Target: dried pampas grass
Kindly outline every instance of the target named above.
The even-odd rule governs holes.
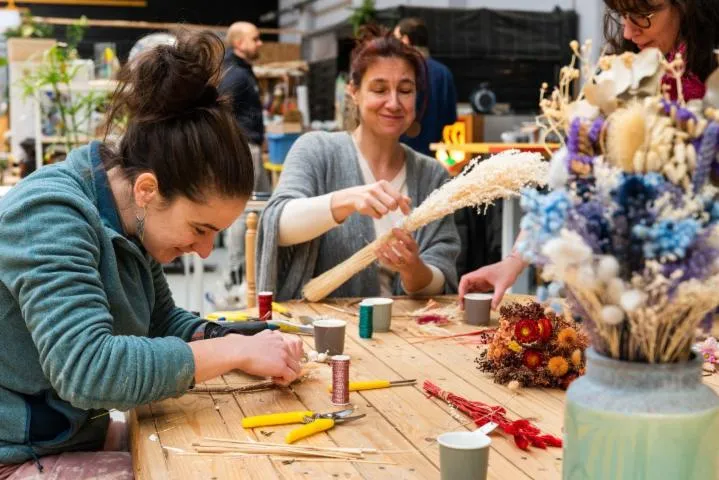
[[[637,151],[642,147],[645,142],[646,130],[646,122],[645,118],[646,112],[642,105],[637,102],[625,109],[617,110],[610,118],[610,123],[608,129],[608,150],[607,155],[609,162],[627,172],[631,172],[635,171],[634,158]]]
[[[512,150],[504,152],[482,161],[474,159],[464,172],[435,191],[406,218],[402,227],[406,230],[412,232],[461,208],[472,206],[490,206],[496,199],[518,196],[521,189],[529,185],[544,186],[548,173],[549,163],[543,161],[541,155],[536,153],[524,153]],[[393,237],[390,233],[371,243],[344,262],[307,283],[302,292],[307,300],[315,302],[324,298],[352,277],[376,260],[375,250]]]

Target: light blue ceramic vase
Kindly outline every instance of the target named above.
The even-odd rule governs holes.
[[[563,480],[705,480],[717,478],[717,460],[719,456],[719,396],[702,382],[702,361],[698,358],[678,364],[650,364],[618,361],[600,355],[590,348],[587,352],[587,373],[572,383],[567,392],[565,412],[563,468]]]

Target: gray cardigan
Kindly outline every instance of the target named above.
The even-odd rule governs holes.
[[[287,156],[279,183],[261,217],[257,240],[258,289],[272,291],[278,301],[301,298],[301,290],[308,281],[342,262],[376,238],[372,218],[356,214],[351,215],[343,224],[308,242],[288,247],[278,246],[280,216],[288,201],[298,198],[309,198],[364,184],[354,144],[349,133],[310,132],[304,135],[295,142]],[[456,259],[460,249],[460,243],[453,217],[449,216],[423,227],[414,233],[423,261],[436,267],[445,274],[445,293],[453,293],[457,287]],[[407,189],[414,206],[418,205],[434,190],[447,181],[448,175],[439,163],[404,146],[406,154]],[[349,280],[330,295],[336,297],[366,297],[380,295],[378,268],[375,263]],[[393,293],[399,296],[404,294],[398,273],[393,281]]]

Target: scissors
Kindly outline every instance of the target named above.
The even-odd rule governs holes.
[[[302,439],[321,432],[329,430],[339,423],[343,423],[363,418],[367,414],[352,415],[355,409],[348,409],[327,413],[316,413],[312,411],[299,411],[265,415],[247,417],[243,418],[242,423],[243,428],[251,428],[302,423],[303,425],[290,431],[285,438],[286,443],[290,444]]]

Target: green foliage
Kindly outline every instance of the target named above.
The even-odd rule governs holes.
[[[46,112],[57,112],[59,119],[57,125],[59,136],[63,137],[63,142],[67,151],[79,144],[82,136],[94,137],[94,132],[83,130],[84,126],[89,125],[93,114],[103,110],[108,101],[108,92],[89,91],[73,89],[73,84],[82,67],[78,62],[77,46],[84,36],[87,26],[87,19],[83,16],[80,20],[67,28],[67,43],[59,43],[44,52],[41,62],[34,71],[25,75],[20,81],[25,97],[31,97],[38,101],[49,98],[52,103]]]
[[[363,25],[375,22],[377,17],[377,11],[375,7],[375,0],[363,0],[363,1],[360,7],[354,9],[349,19],[349,22],[352,26],[354,35],[356,36]]]
[[[6,38],[47,38],[52,37],[53,33],[53,27],[54,26],[35,22],[32,15],[28,10],[21,15],[21,23],[18,27],[6,29],[4,34]]]

